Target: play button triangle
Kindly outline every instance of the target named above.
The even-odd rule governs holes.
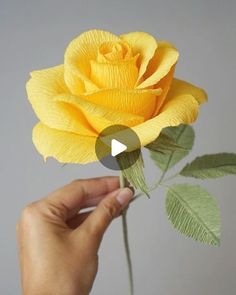
[[[127,146],[115,139],[112,139],[111,144],[111,155],[114,157],[121,153],[127,149]]]

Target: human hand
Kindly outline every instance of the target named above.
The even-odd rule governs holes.
[[[23,294],[28,295],[88,295],[91,289],[98,269],[98,250],[104,233],[111,222],[115,217],[119,216],[122,210],[127,206],[134,193],[129,188],[119,189],[119,181],[117,177],[105,177],[83,180],[77,180],[50,194],[45,198],[28,205],[23,211],[20,219],[17,225],[17,234],[19,249]],[[78,213],[81,209],[90,207],[97,206],[96,209],[91,212]]]

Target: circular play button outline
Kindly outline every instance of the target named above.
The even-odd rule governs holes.
[[[122,161],[122,169],[126,169],[132,166],[138,159],[140,154],[140,150],[141,144],[139,139],[136,133],[130,128],[126,126],[117,124],[108,127],[102,130],[97,138],[95,145],[95,151],[98,159],[102,165],[109,169],[116,170],[121,170],[119,163]]]

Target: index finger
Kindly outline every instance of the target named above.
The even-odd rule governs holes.
[[[70,218],[74,215],[80,210],[81,206],[84,206],[86,202],[91,202],[92,199],[100,196],[105,195],[115,190],[119,187],[119,177],[107,176],[109,177],[102,177],[96,178],[75,180],[69,184],[68,184],[61,188],[53,192],[44,199],[54,205],[58,208],[63,208],[63,210],[66,210],[66,219]]]

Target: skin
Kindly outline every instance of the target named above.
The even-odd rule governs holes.
[[[23,294],[26,295],[86,295],[90,293],[98,268],[98,250],[105,232],[112,220],[120,215],[122,211],[133,197],[133,191],[129,188],[119,189],[119,181],[117,177],[105,177],[100,178],[81,180],[76,180],[69,184],[53,192],[46,197],[27,206],[23,210],[19,221],[17,225],[17,235],[21,273]],[[81,212],[82,209],[91,207],[92,206],[96,208],[88,213]]]

